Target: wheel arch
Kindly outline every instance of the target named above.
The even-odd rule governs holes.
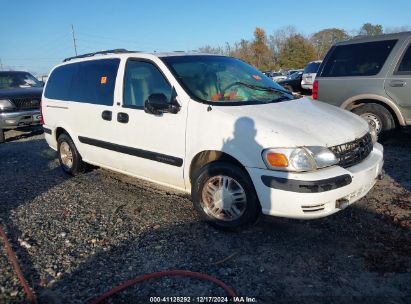
[[[189,172],[189,179],[191,183],[195,173],[201,168],[210,163],[216,161],[222,161],[230,163],[238,166],[248,173],[243,164],[234,157],[227,153],[221,151],[215,150],[205,150],[196,154],[193,158],[190,163]]]
[[[405,126],[406,124],[405,120],[400,110],[396,104],[391,100],[387,98],[378,95],[370,94],[363,94],[348,99],[342,103],[341,108],[351,111],[356,108],[364,104],[371,103],[379,104],[384,107],[390,112],[394,119],[397,125]]]

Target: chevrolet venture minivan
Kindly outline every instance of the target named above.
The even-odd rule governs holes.
[[[381,171],[383,163],[383,150],[365,120],[347,111],[307,98],[297,99],[259,71],[239,59],[223,56],[192,53],[141,53],[122,50],[113,50],[69,58],[51,71],[42,98],[45,137],[50,147],[57,151],[62,170],[74,175],[83,172],[87,163],[185,191],[191,194],[194,206],[204,219],[221,228],[236,228],[255,221],[261,213],[274,216],[307,219],[323,217],[335,213],[363,197],[373,186]]]

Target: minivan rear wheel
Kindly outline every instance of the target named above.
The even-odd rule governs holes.
[[[378,104],[372,103],[368,103],[370,104],[365,104],[356,108],[352,110],[352,112],[362,117],[368,122],[371,127],[373,127],[378,135],[382,135],[387,132],[393,130],[396,126],[395,121],[391,113],[385,107]]]
[[[58,141],[58,156],[60,165],[64,172],[74,176],[83,173],[85,170],[85,164],[82,159],[71,138],[68,134],[63,133],[59,136]]]
[[[261,208],[251,179],[245,171],[237,166],[229,163],[219,162],[213,162],[200,169],[193,179],[192,188],[192,198],[194,206],[197,211],[205,221],[218,228],[227,229],[235,229],[257,221]]]

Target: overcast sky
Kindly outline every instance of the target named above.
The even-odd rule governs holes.
[[[268,35],[278,28],[293,24],[298,30],[307,35],[325,28],[335,27],[345,29],[349,31],[359,29],[363,23],[368,22],[382,24],[384,28],[411,25],[411,1],[404,0],[390,1],[362,1],[346,0],[337,2],[312,0],[308,1],[232,0],[192,0],[106,1],[102,0],[58,1],[0,0],[2,25],[0,29],[0,62],[3,68],[24,69],[40,74],[47,74],[51,67],[66,57],[74,55],[71,27],[74,23],[79,53],[83,53],[112,48],[125,48],[133,50],[155,51],[192,50],[205,45],[217,46],[235,42],[243,38],[250,39],[256,26],[263,27]]]

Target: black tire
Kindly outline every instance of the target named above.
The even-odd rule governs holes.
[[[4,143],[5,141],[5,134],[3,129],[0,129],[0,143]]]
[[[64,133],[59,136],[57,145],[59,162],[61,167],[65,173],[75,176],[81,174],[85,172],[86,165],[85,164],[82,160],[81,156],[76,148],[74,143],[69,135],[65,133]],[[70,166],[64,164],[62,160],[61,145],[64,143],[68,144],[69,147],[71,151],[72,157],[72,165]]]
[[[367,103],[356,108],[352,110],[352,112],[366,119],[367,114],[374,115],[376,119],[378,119],[381,126],[378,127],[377,133],[380,137],[386,135],[391,131],[392,131],[396,128],[396,124],[394,118],[388,109],[381,105],[374,103]],[[374,125],[374,123],[367,119],[369,123]]]
[[[213,162],[201,168],[195,175],[192,182],[192,199],[194,207],[203,219],[210,224],[218,228],[226,230],[234,230],[249,224],[256,222],[261,212],[261,207],[253,184],[249,176],[245,170],[229,163],[221,162]],[[246,205],[244,211],[241,216],[234,220],[222,220],[212,216],[203,209],[202,195],[203,189],[209,179],[220,175],[225,175],[235,180],[244,190],[246,198]]]

